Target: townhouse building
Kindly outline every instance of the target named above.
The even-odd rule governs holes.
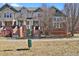
[[[60,36],[66,34],[67,34],[67,30],[66,21],[64,18],[65,16],[61,11],[54,7],[46,8],[41,7],[37,8],[33,8],[19,7],[15,7],[8,5],[10,4],[7,4],[3,5],[0,9],[0,36],[6,36],[13,37],[13,35],[16,35],[23,38],[23,37],[27,37],[28,35],[28,29],[30,29],[32,34],[32,36],[37,36],[42,35],[45,30],[44,28],[45,26],[44,27],[44,22],[47,22],[45,24],[49,25],[48,28],[49,28],[48,31],[49,35],[55,35],[59,36],[60,34]]]

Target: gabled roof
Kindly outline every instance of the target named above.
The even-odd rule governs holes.
[[[65,14],[55,7],[54,6],[50,8],[57,10],[56,11],[56,12],[54,16],[67,16]]]
[[[20,13],[22,9],[26,9],[27,8],[23,7],[22,8],[21,7],[19,11]]]
[[[1,11],[7,7],[11,9],[11,10],[15,12],[20,12],[8,4],[6,4],[4,5],[0,8],[0,12]]]
[[[43,11],[42,8],[38,8],[33,12],[38,12]]]
[[[26,9],[26,8],[25,7],[20,8],[20,10],[18,10],[15,8],[6,3],[6,4],[1,7],[0,10],[1,11],[7,7],[11,9],[12,11],[17,12],[21,12],[21,9],[24,8]],[[65,14],[55,7],[53,6],[49,9],[55,9],[56,11],[55,15],[53,16],[67,16]],[[27,11],[32,10],[34,11],[32,12],[38,12],[43,11],[43,9],[39,7],[40,8],[35,9],[35,10],[31,8],[32,9],[27,9],[27,10]]]

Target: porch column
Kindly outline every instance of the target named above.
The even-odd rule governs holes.
[[[16,20],[16,25],[19,25],[18,20]]]
[[[15,21],[15,20],[13,20],[12,23],[13,26]]]
[[[5,26],[5,24],[3,20],[2,22],[2,26]]]
[[[23,24],[24,25],[26,25],[26,21],[24,19]]]

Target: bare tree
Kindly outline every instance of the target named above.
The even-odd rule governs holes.
[[[47,11],[46,12],[47,5],[43,3],[41,9],[42,7],[42,22],[41,20],[42,24],[42,33],[45,34],[46,25],[46,21],[47,13],[46,15]]]
[[[48,14],[49,9],[50,8],[48,8],[46,3],[43,3],[42,5],[43,13],[42,11],[43,16],[42,20],[43,32],[44,35],[48,35],[49,23],[49,12]]]
[[[72,32],[71,33],[71,36],[75,36],[74,35],[75,28],[79,18],[79,4],[77,3],[66,3],[64,7],[64,13],[65,13],[67,17],[65,18],[67,21],[67,25],[68,31]]]

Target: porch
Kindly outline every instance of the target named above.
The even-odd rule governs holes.
[[[14,37],[14,35],[16,35],[20,37],[26,37],[24,35],[24,31],[27,31],[23,29],[25,29],[25,26],[22,24],[17,24],[17,22],[15,21],[5,21],[1,22],[0,20],[1,27],[0,25],[0,36],[5,37]],[[23,21],[22,20],[22,22],[23,22]],[[19,27],[19,25],[20,25],[20,26]],[[21,35],[20,36],[20,34],[21,34]]]
[[[0,28],[0,36],[3,37],[8,37],[21,38],[27,38],[28,36],[28,29],[31,28],[31,36],[34,37],[38,37],[40,33],[39,28],[39,26],[35,26],[31,25],[29,26],[25,25],[24,21],[20,20],[21,21],[5,21],[0,23],[1,25]],[[1,23],[2,23],[3,24],[1,24]]]

